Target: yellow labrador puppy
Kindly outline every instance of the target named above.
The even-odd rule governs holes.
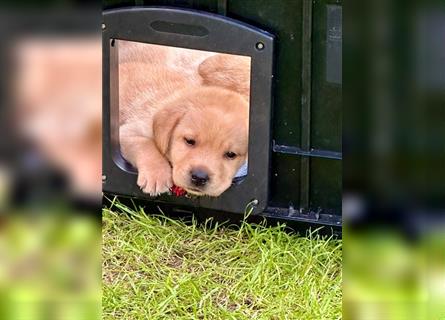
[[[123,157],[138,169],[137,185],[147,194],[156,195],[166,192],[174,184],[195,195],[218,196],[229,188],[236,173],[247,159],[248,141],[248,119],[249,115],[248,92],[250,73],[250,62],[248,57],[217,54],[206,52],[123,41],[119,41],[119,93],[120,115],[120,144]]]

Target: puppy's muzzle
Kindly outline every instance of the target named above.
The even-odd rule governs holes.
[[[208,173],[205,170],[201,169],[192,169],[190,173],[191,183],[195,186],[200,188],[205,186],[210,180]]]

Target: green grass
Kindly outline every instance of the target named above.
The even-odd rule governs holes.
[[[243,223],[239,229],[222,225],[211,227],[194,222],[186,223],[159,215],[147,215],[143,209],[132,210],[116,201],[111,208],[103,210],[103,319],[337,319],[341,319],[341,262],[341,241],[321,238],[313,233],[304,238],[284,231],[284,226],[268,227]]]

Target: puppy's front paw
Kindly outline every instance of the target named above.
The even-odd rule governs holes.
[[[138,175],[137,184],[143,192],[148,194],[152,196],[156,196],[163,193],[167,192],[171,188],[173,184],[172,177],[172,171],[170,166],[166,163],[167,164],[150,168],[148,167],[138,168]]]

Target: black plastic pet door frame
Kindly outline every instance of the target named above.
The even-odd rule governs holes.
[[[219,210],[228,212],[243,213],[248,203],[254,203],[254,213],[262,213],[267,206],[269,186],[271,141],[272,78],[273,74],[273,36],[266,32],[235,20],[218,15],[197,11],[158,7],[139,7],[104,11],[102,27],[103,37],[103,188],[104,192],[166,203]],[[119,141],[118,69],[117,50],[111,45],[114,39],[139,42],[247,56],[251,57],[251,71],[248,176],[240,183],[231,187],[220,196],[215,198],[206,197],[194,198],[177,197],[166,195],[151,197],[141,192],[136,184],[137,176],[126,163],[120,154]]]

